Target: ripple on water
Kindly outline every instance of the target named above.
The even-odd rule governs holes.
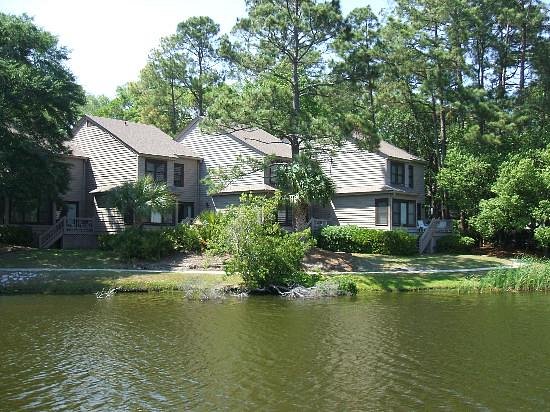
[[[118,295],[111,299],[97,300],[92,297],[0,297],[0,396],[5,410],[155,410],[176,409],[303,410],[428,409],[543,409],[549,402],[550,373],[546,365],[550,355],[550,297],[545,295],[487,295],[377,294],[362,298],[292,301],[269,298],[228,299],[221,303],[188,302],[179,295],[151,295]]]

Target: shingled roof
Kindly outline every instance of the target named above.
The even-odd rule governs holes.
[[[182,144],[176,142],[168,135],[154,126],[127,121],[100,117],[96,116],[87,115],[83,118],[95,123],[98,126],[116,137],[129,147],[139,154],[174,158],[176,157],[201,158],[197,154]]]
[[[269,155],[273,155],[277,157],[291,159],[292,157],[292,152],[290,144],[288,141],[284,141],[259,128],[248,128],[246,129],[239,130],[229,133],[233,136],[244,143],[249,145],[264,154]]]

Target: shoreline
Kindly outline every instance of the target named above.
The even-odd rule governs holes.
[[[76,295],[92,294],[105,290],[116,289],[117,293],[184,292],[191,290],[218,291],[242,289],[240,276],[229,277],[219,271],[203,271],[199,270],[182,272],[143,271],[116,269],[63,269],[43,268],[34,270],[30,268],[15,270],[0,268],[0,295],[45,294]],[[480,276],[485,272],[495,270],[509,270],[517,268],[516,266],[486,268],[454,270],[399,271],[379,273],[364,273],[342,272],[335,273],[317,272],[324,280],[328,279],[349,278],[357,284],[359,294],[374,292],[400,292],[442,290],[475,291]]]

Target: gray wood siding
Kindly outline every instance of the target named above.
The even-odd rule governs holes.
[[[118,140],[118,139],[94,125],[88,126],[84,123],[80,129],[74,135],[73,140],[89,158],[91,172],[88,178],[90,185],[88,191],[100,186],[117,185],[127,181],[132,181],[136,179],[138,171],[137,164],[138,155]]]
[[[150,159],[166,161],[167,165],[167,184],[169,188],[176,196],[178,201],[183,202],[188,202],[193,203],[196,211],[198,210],[198,183],[199,179],[198,175],[199,161],[194,159],[179,159],[175,160],[150,156],[139,156],[138,163],[138,176],[141,177],[145,175],[145,160]],[[184,164],[184,187],[178,187],[174,186],[174,163]]]
[[[214,206],[215,210],[218,211],[222,211],[232,205],[238,205],[240,202],[240,196],[236,194],[231,195],[213,196],[212,199]]]
[[[378,154],[358,149],[353,143],[348,142],[330,158],[325,158],[322,164],[324,170],[333,180],[338,190],[339,189],[358,188],[368,186],[381,186],[385,184],[386,180],[386,159]]]
[[[78,202],[79,206],[79,213],[80,217],[88,217],[86,214],[86,198],[87,194],[86,189],[86,162],[84,159],[74,158],[69,158],[65,161],[69,166],[70,180],[67,192],[62,195],[62,200],[70,202]]]
[[[73,140],[89,158],[86,173],[86,192],[102,186],[115,186],[128,181],[136,181],[138,174],[138,155],[109,133],[94,125],[87,126],[85,122],[75,133]],[[97,216],[101,230],[109,232],[114,232],[123,228],[123,219],[116,210],[98,206],[97,201],[93,195],[88,195],[86,203],[88,216]]]
[[[332,201],[335,216],[339,225],[355,225],[363,227],[373,228],[383,230],[388,230],[390,226],[377,226],[375,223],[375,199],[380,198],[389,198],[388,194],[382,194],[378,195],[360,195],[336,196]],[[388,206],[388,208],[388,214],[390,211]]]
[[[239,155],[246,157],[259,158],[263,157],[259,153],[237,141],[231,137],[225,134],[213,135],[202,133],[198,127],[193,127],[184,137],[181,143],[189,147],[196,153],[204,159],[200,164],[199,175],[200,179],[206,178],[208,170],[220,167],[227,167],[235,164]],[[264,184],[264,171],[258,171],[242,178],[235,182],[231,187],[244,186],[256,186]],[[212,199],[207,193],[207,187],[201,183],[199,190],[199,206],[197,213],[205,209],[208,203],[208,208],[214,208],[214,204]],[[238,194],[236,198],[238,201]]]

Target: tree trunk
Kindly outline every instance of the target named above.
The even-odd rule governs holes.
[[[294,210],[294,229],[297,230],[302,230],[305,228],[307,221],[308,208],[308,204],[304,202],[299,202],[295,205]]]

